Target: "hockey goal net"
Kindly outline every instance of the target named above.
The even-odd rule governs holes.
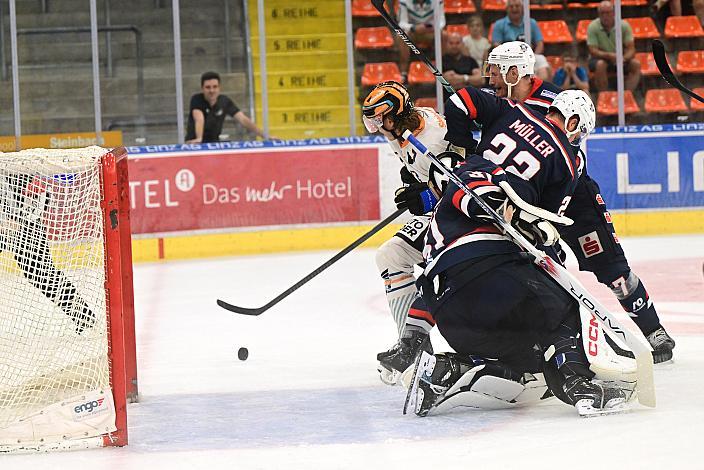
[[[126,401],[136,399],[136,372],[127,168],[127,156],[123,147],[109,151],[97,146],[80,149],[58,150],[32,149],[14,153],[0,153],[0,452],[64,449],[127,444]]]

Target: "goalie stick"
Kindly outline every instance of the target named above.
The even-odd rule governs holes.
[[[704,98],[691,90],[681,83],[676,77],[668,64],[664,45],[662,41],[655,39],[652,43],[652,50],[654,59],[657,67],[662,77],[673,87],[678,89],[693,98],[703,103],[704,103]]]
[[[622,338],[626,345],[632,350],[636,360],[637,376],[638,401],[644,406],[655,407],[655,392],[653,374],[653,361],[650,348],[645,341],[621,326],[617,319],[595,298],[591,295],[573,275],[531,244],[512,226],[471,189],[464,184],[460,178],[447,168],[410,132],[406,131],[403,135],[416,149],[433,161],[448,178],[479,205],[508,236],[535,259],[535,263],[553,279],[585,308],[595,316],[603,328],[612,334]]]
[[[449,94],[454,94],[455,90],[423,52],[422,53],[405,32],[391,16],[385,8],[384,5],[385,0],[371,0],[372,5],[373,5],[383,18],[399,37],[420,60],[426,65],[443,87]]]
[[[306,276],[264,305],[256,308],[248,308],[236,306],[219,299],[217,300],[217,304],[226,310],[241,314],[255,316],[260,315],[268,310],[329,267],[350,252],[370,238],[394,220],[406,210],[405,207],[397,210],[377,224],[373,228]]]

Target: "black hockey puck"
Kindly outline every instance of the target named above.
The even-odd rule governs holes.
[[[247,360],[248,356],[249,353],[247,348],[245,347],[240,347],[238,351],[238,356],[239,360],[243,361]]]

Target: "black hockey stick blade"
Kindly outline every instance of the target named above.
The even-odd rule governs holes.
[[[657,67],[662,77],[673,87],[678,89],[693,98],[703,103],[704,103],[704,98],[683,85],[674,74],[669,64],[668,65],[664,43],[656,38],[652,43],[652,50],[654,59]]]
[[[245,315],[255,316],[260,315],[268,310],[329,267],[370,238],[379,231],[389,224],[404,212],[407,208],[397,209],[394,213],[393,213],[381,221],[370,230],[320,266],[290,287],[266,304],[257,308],[250,308],[242,307],[230,304],[218,298],[217,305],[229,311]]]
[[[455,90],[423,52],[422,53],[405,32],[396,21],[388,12],[384,6],[385,0],[371,0],[371,3],[380,14],[386,22],[409,48],[413,54],[417,56],[426,65],[443,87],[448,94],[454,94]]]

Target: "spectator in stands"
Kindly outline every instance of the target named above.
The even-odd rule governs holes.
[[[464,54],[462,47],[462,36],[458,33],[449,33],[445,42],[445,47],[442,59],[443,76],[456,90],[471,85],[477,87],[481,87],[485,81],[478,64],[474,58]],[[450,98],[447,95],[445,99]]]
[[[565,90],[572,89],[579,89],[589,94],[589,79],[587,70],[578,64],[577,54],[573,51],[566,53],[563,57],[563,66],[557,69],[554,74],[552,81],[555,85]]]
[[[507,16],[496,21],[493,26],[492,37],[492,47],[495,47],[505,42],[514,41],[521,41],[525,42],[524,25],[523,19],[524,11],[522,0],[507,0],[507,7],[506,5]],[[534,69],[537,77],[543,80],[548,80],[550,76],[550,67],[543,53],[544,49],[543,35],[536,21],[532,17],[530,21],[531,29],[531,46],[535,55],[536,61]]]
[[[258,136],[266,139],[265,134],[256,126],[254,122],[241,111],[229,97],[220,94],[220,75],[215,72],[207,72],[201,75],[201,86],[202,92],[195,94],[191,97],[186,138],[186,143],[197,143],[218,142],[226,116],[231,116],[244,127]]]
[[[480,15],[474,15],[468,18],[467,24],[470,34],[462,38],[463,45],[465,54],[473,58],[477,63],[481,69],[491,47],[489,41],[484,35],[484,26],[483,21]]]
[[[435,26],[444,34],[445,21],[444,10],[441,11],[439,24],[435,25],[435,18],[432,0],[401,0],[399,7],[399,25],[414,43],[421,48],[428,48],[432,49],[434,42],[434,38]],[[399,66],[405,83],[409,66],[410,50],[397,36],[396,41],[399,52]]]
[[[594,82],[597,90],[602,91],[608,89],[608,74],[616,72],[615,17],[613,4],[606,0],[599,3],[598,12],[599,17],[590,23],[587,30],[587,44],[590,54],[589,68],[594,74]],[[620,29],[621,29],[623,49],[623,60],[625,80],[625,88],[632,91],[636,88],[640,80],[640,63],[635,58],[635,45],[632,30],[628,22],[622,20]]]
[[[694,13],[698,18],[701,24],[704,26],[704,0],[693,0],[692,4]]]

